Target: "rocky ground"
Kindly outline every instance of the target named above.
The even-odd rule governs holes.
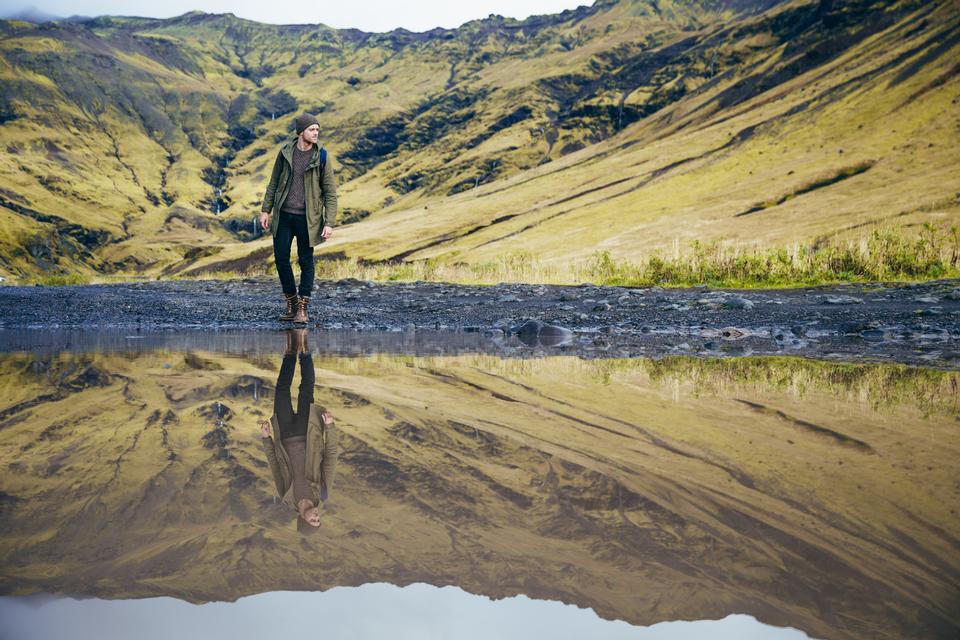
[[[342,345],[345,332],[354,335],[356,344],[414,344],[401,336],[419,335],[434,345],[448,342],[493,351],[571,351],[587,357],[661,356],[686,354],[708,356],[778,354],[859,361],[878,360],[952,368],[960,367],[960,281],[949,281],[904,285],[881,284],[778,290],[733,291],[704,288],[680,289],[505,284],[493,286],[469,286],[422,282],[388,284],[345,280],[318,283],[310,306],[311,328],[326,330]],[[264,278],[232,281],[176,281],[66,287],[0,287],[0,348],[9,349],[26,344],[43,344],[44,336],[67,330],[158,332],[268,331],[290,326],[275,319],[283,306],[275,280]]]

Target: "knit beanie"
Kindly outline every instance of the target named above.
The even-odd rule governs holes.
[[[305,129],[314,124],[320,125],[317,119],[314,115],[304,113],[298,116],[295,120],[296,134],[300,135]]]

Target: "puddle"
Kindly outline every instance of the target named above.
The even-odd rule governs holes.
[[[229,628],[262,612],[308,602],[311,610],[354,611],[329,627],[331,637],[383,637],[384,620],[402,637],[421,637],[442,628],[441,637],[532,637],[794,637],[853,638],[956,637],[960,568],[958,372],[885,364],[845,364],[790,358],[585,359],[567,355],[512,358],[463,345],[399,343],[387,348],[309,336],[310,355],[285,354],[283,334],[236,334],[200,338],[104,336],[101,341],[64,341],[0,353],[0,584],[4,624],[48,638],[58,623],[93,638],[104,619],[143,624],[161,618],[168,636],[187,628]],[[283,494],[270,460],[274,437],[287,447],[298,434],[304,438],[306,484]],[[312,493],[321,468],[327,499],[318,498],[319,528],[299,518],[290,498]],[[270,440],[261,440],[261,424],[272,420]],[[182,604],[227,603],[198,609]]]

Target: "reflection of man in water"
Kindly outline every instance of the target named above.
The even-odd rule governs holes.
[[[313,362],[306,343],[306,329],[287,332],[287,346],[276,384],[274,413],[270,420],[261,422],[262,443],[278,492],[284,503],[291,505],[299,513],[298,528],[304,530],[304,523],[314,527],[320,527],[320,506],[328,497],[328,492],[332,487],[338,453],[338,433],[330,413],[312,402],[315,378]],[[290,392],[297,359],[300,363],[301,375],[296,411],[294,411]]]

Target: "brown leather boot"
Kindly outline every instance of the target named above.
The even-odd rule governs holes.
[[[286,303],[286,311],[278,317],[282,321],[293,321],[296,313],[298,297],[297,294],[284,294]]]
[[[307,309],[309,302],[309,297],[299,297],[297,301],[296,312],[293,318],[293,323],[308,323]]]

